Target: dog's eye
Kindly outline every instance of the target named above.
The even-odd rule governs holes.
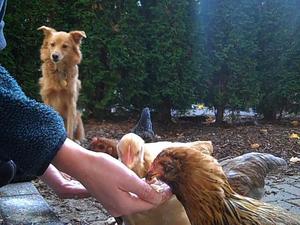
[[[67,48],[69,46],[65,44],[62,45],[63,48]]]
[[[55,43],[53,41],[50,45],[52,46],[50,47],[54,47],[55,45]]]

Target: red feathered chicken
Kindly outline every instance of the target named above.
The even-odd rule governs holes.
[[[192,225],[300,225],[300,221],[297,217],[286,212],[285,210],[266,203],[261,202],[254,199],[242,196],[236,193],[231,187],[222,168],[216,159],[193,148],[185,147],[167,148],[157,156],[147,174],[146,179],[150,181],[156,178],[168,184],[171,188],[173,192],[184,207],[190,221]]]
[[[117,147],[118,140],[114,139],[111,139],[103,137],[93,137],[89,147],[90,150],[97,152],[103,152],[108,154],[114,157],[114,158],[118,158]]]
[[[165,148],[173,146],[187,146],[191,147],[192,146],[199,151],[201,151],[207,154],[211,154],[213,150],[212,143],[209,141],[198,141],[185,143],[177,142],[166,142],[144,143],[143,139],[137,135],[132,133],[124,135],[118,144],[118,149],[119,159],[129,168],[135,172],[138,176],[143,177],[145,176],[147,171],[155,157]],[[132,214],[128,216],[124,216],[123,219],[126,225],[190,225],[189,221],[183,207],[174,195],[172,198],[156,208],[144,212]]]

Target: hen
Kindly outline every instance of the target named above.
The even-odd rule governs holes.
[[[192,225],[257,225],[300,225],[300,219],[286,212],[282,209],[269,204],[258,201],[254,199],[242,196],[236,193],[231,187],[222,168],[215,158],[209,155],[190,147],[175,147],[166,149],[159,154],[153,162],[146,176],[146,180],[150,181],[156,178],[168,184],[171,188],[173,192],[184,207],[188,217]]]
[[[132,130],[132,132],[143,138],[146,142],[151,142],[155,139],[155,135],[152,126],[150,111],[148,107],[147,107],[143,109],[139,120]],[[90,150],[98,152],[103,152],[109,154],[115,158],[118,158],[117,147],[118,140],[114,139],[111,139],[103,137],[93,137],[90,143],[89,148]]]
[[[137,134],[147,142],[153,142],[155,139],[155,135],[152,127],[152,123],[151,118],[150,111],[148,107],[147,107],[143,109],[139,120],[131,132]]]
[[[211,141],[198,141],[186,143],[174,142],[166,142],[144,143],[143,139],[137,135],[132,133],[130,133],[123,136],[121,140],[119,141],[118,146],[119,159],[129,168],[135,172],[138,176],[143,177],[145,176],[147,171],[155,157],[165,148],[169,147],[182,146],[188,146],[193,147],[207,154],[211,154],[213,150]],[[163,204],[154,209],[149,210],[144,212],[133,214],[128,216],[124,216],[123,219],[126,225],[190,225],[189,221],[183,207],[174,195],[172,198]]]
[[[117,147],[118,140],[114,139],[111,139],[103,137],[93,137],[91,142],[89,146],[89,149],[96,152],[103,152],[108,154],[114,157],[114,158],[118,158]]]
[[[265,179],[268,173],[277,171],[287,167],[287,163],[284,159],[265,153],[260,153],[252,152],[237,157],[221,161],[220,163],[229,182],[234,191],[244,196],[245,196],[257,199],[261,199],[264,194]],[[207,154],[212,154],[213,148],[210,141],[198,141],[186,143],[176,142],[170,142],[164,141],[152,143],[144,143],[143,139],[137,135],[130,133],[123,136],[118,145],[118,152],[120,160],[129,168],[141,177],[145,176],[147,170],[154,159],[161,150],[168,147],[178,147],[180,146],[195,147],[199,150]]]
[[[276,172],[279,170],[287,168],[287,164],[285,160],[281,158],[272,155],[272,154],[252,152],[234,158],[221,161],[221,159],[219,162],[222,167],[225,174],[232,189],[241,195],[257,199],[261,199],[263,197],[265,190],[264,188],[265,184],[265,179],[268,173],[272,172]]]
[[[212,141],[197,141],[184,143],[182,142],[172,142],[164,141],[149,143],[145,143],[143,139],[139,136],[133,133],[128,133],[121,138],[117,145],[118,156],[121,161],[129,168],[135,172],[139,177],[144,177],[150,165],[157,155],[164,149],[170,147],[177,147],[181,146],[192,147],[206,154],[212,154],[213,150]]]

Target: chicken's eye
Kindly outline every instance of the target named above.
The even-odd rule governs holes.
[[[169,172],[172,171],[173,168],[172,165],[167,163],[167,164],[164,165],[164,169],[167,174]]]

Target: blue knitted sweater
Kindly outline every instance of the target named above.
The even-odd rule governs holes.
[[[50,107],[27,97],[21,89],[14,78],[13,79],[4,68],[0,66],[0,151],[0,159],[3,160],[12,159],[16,164],[21,175],[28,176],[38,176],[42,175],[67,137],[63,121],[59,114]]]

